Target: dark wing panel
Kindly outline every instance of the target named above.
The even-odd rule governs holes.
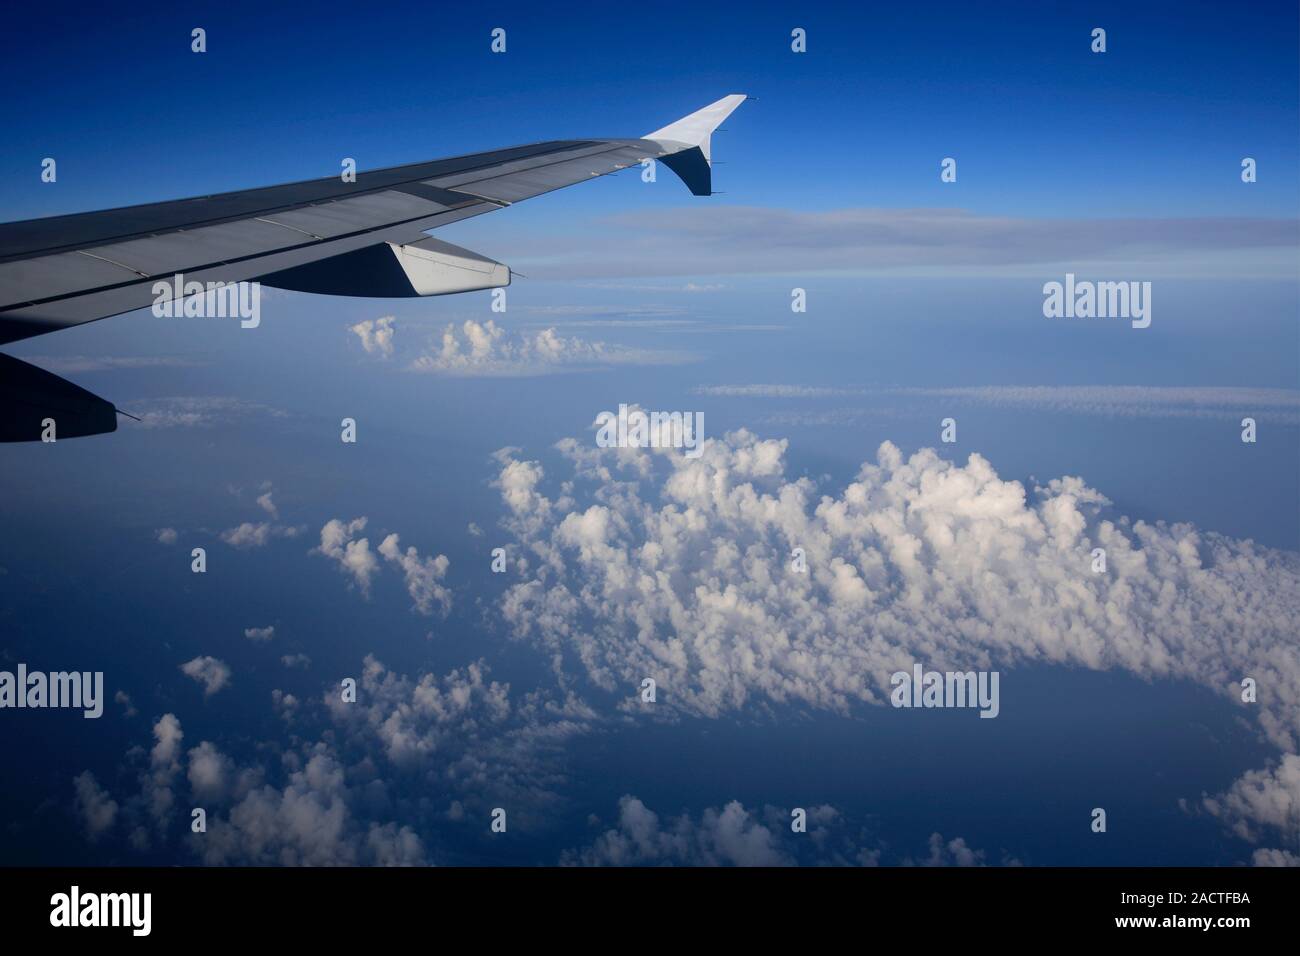
[[[555,142],[531,145],[449,159],[357,173],[356,183],[344,183],[339,176],[227,193],[99,211],[29,220],[0,225],[0,262],[101,245],[135,237],[155,235],[229,221],[269,215],[275,212],[373,193],[475,170],[490,170],[515,160],[534,160],[586,144]],[[435,188],[425,197],[452,206],[465,198],[439,193]]]

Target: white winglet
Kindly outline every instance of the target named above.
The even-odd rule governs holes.
[[[662,142],[683,143],[693,147],[699,147],[706,161],[710,161],[710,138],[712,133],[747,97],[743,94],[733,94],[724,97],[711,104],[656,131],[647,134],[642,138]]]

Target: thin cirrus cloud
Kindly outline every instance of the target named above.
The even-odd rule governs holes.
[[[707,717],[792,703],[845,714],[854,706],[887,702],[890,675],[918,660],[935,669],[992,669],[1039,662],[1128,671],[1147,679],[1195,680],[1254,715],[1263,734],[1282,751],[1294,754],[1300,737],[1300,658],[1293,623],[1300,611],[1300,556],[1180,525],[1151,524],[1110,514],[1107,498],[1075,476],[1031,488],[1004,479],[977,453],[964,465],[949,463],[928,448],[908,457],[888,441],[848,486],[834,493],[785,474],[785,442],[740,431],[706,441],[698,460],[671,449],[603,448],[573,438],[559,442],[561,497],[546,495],[546,467],[504,451],[496,484],[508,514],[503,522],[530,563],[529,579],[508,587],[500,603],[502,618],[517,638],[535,643],[551,654],[557,669],[576,669],[607,692],[624,691],[627,708],[645,676],[674,691],[658,710]],[[1241,680],[1248,675],[1259,683],[1259,703],[1241,703]],[[1091,572],[1094,548],[1106,549],[1107,571]],[[791,569],[794,548],[806,552],[807,573]]]
[[[1300,425],[1300,390],[1255,387],[1100,385],[1093,386],[1001,385],[958,387],[816,386],[788,384],[700,385],[694,392],[705,397],[763,399],[839,399],[860,397],[866,399],[929,399],[997,407],[1126,418],[1198,418],[1231,419],[1256,412],[1279,424]],[[772,424],[841,424],[859,417],[882,414],[881,406],[875,401],[862,408],[839,408],[809,412],[789,412],[764,420]]]
[[[570,236],[515,235],[503,237],[502,254],[531,274],[555,279],[747,274],[831,271],[859,274],[913,272],[925,274],[1038,275],[1044,267],[1061,263],[1098,263],[1140,270],[1146,278],[1164,275],[1295,278],[1300,227],[1294,219],[1251,217],[1130,218],[1029,218],[987,215],[953,208],[904,209],[856,208],[811,211],[749,206],[712,206],[706,209],[688,207],[618,214],[596,221],[585,234]],[[609,243],[609,229],[617,230],[617,244]]]
[[[135,356],[33,355],[25,359],[50,371],[64,374],[118,370],[133,370],[149,368],[189,368],[201,366],[204,362],[188,357],[159,355],[155,356]]]

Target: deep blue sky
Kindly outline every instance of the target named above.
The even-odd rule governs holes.
[[[346,155],[371,168],[551,138],[639,135],[729,92],[759,97],[719,140],[723,201],[820,209],[850,206],[955,206],[1002,215],[1288,215],[1297,205],[1295,4],[1269,3],[1242,8],[1201,2],[1050,4],[1022,2],[987,9],[965,3],[930,3],[922,17],[906,5],[708,4],[592,5],[561,11],[549,5],[333,4],[213,4],[13,9],[8,15],[0,60],[6,149],[0,160],[0,207],[13,219],[330,175]],[[959,160],[958,188],[941,188],[936,169],[945,155]],[[1242,190],[1237,169],[1243,155],[1259,160],[1260,183]],[[49,155],[61,163],[58,188],[41,187],[38,162]],[[788,36],[795,25],[809,30],[809,53],[792,55]],[[506,55],[489,53],[489,31],[498,25],[509,31]],[[208,53],[191,54],[189,32],[196,25],[208,29]],[[1090,53],[1090,30],[1108,29],[1108,53]],[[574,214],[594,197],[568,198]]]

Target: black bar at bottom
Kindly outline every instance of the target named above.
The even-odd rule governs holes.
[[[665,933],[704,923],[732,943],[751,935],[765,942],[784,929],[843,929],[865,939],[889,929],[923,940],[1028,940],[1087,936],[1184,939],[1194,935],[1225,942],[1288,930],[1300,883],[1296,870],[1244,869],[832,869],[774,870],[668,869],[320,869],[0,869],[0,913],[6,942],[34,936],[129,940],[144,928],[144,895],[148,894],[148,938],[184,943],[265,940],[376,943],[378,934],[433,933],[447,943],[446,931],[477,928],[488,944],[516,935],[537,944],[553,933],[571,941],[606,928],[666,945]],[[119,926],[71,926],[75,886],[77,922],[117,922]]]

